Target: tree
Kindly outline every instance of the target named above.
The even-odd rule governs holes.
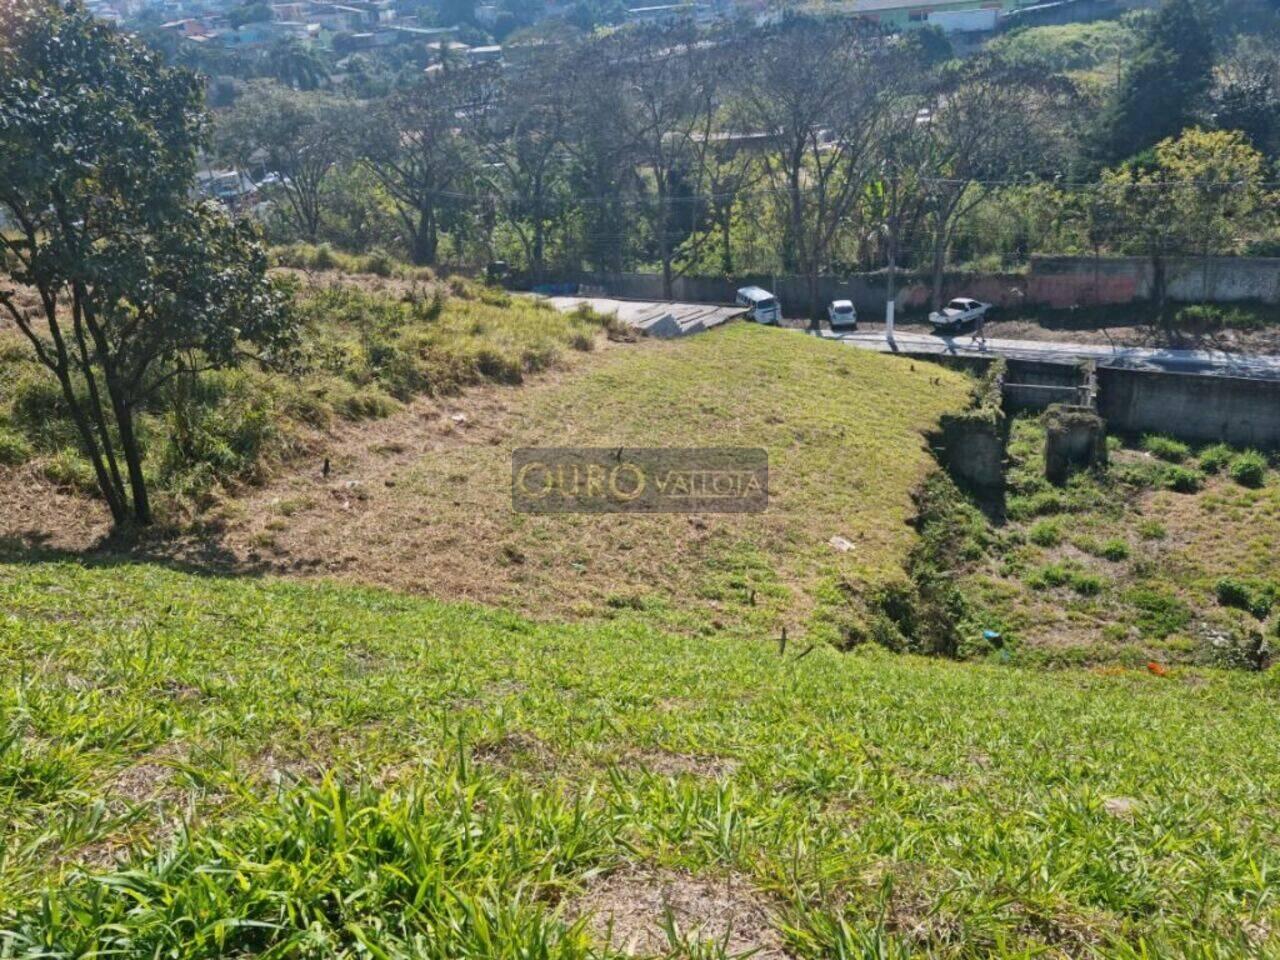
[[[497,85],[492,71],[481,67],[437,68],[413,87],[396,94],[375,111],[364,131],[362,158],[394,202],[409,237],[411,259],[420,266],[436,263],[443,216],[463,198],[461,188],[472,171],[473,159],[462,129],[486,117]]]
[[[232,223],[218,208],[189,200],[204,119],[196,77],[162,65],[156,54],[94,19],[83,7],[40,0],[16,0],[0,8],[0,209],[13,227],[0,234],[0,269],[13,283],[36,291],[39,307],[25,310],[11,287],[0,284],[0,304],[56,380],[115,523],[149,524],[151,517],[141,446],[135,426],[136,411],[169,380],[237,362],[247,348],[280,351],[288,341],[289,323],[283,297],[266,278],[266,255],[249,226]]]
[[[477,132],[484,161],[482,177],[523,249],[526,265],[535,282],[541,282],[545,267],[548,232],[567,215],[567,178],[569,158],[566,146],[574,112],[573,94],[578,88],[574,75],[578,49],[549,45],[537,48],[514,82],[508,81],[490,124],[479,125]]]
[[[1024,172],[1037,155],[1031,115],[1039,78],[997,62],[979,59],[947,72],[932,92],[922,123],[925,153],[922,182],[931,236],[931,304],[934,311],[941,308],[946,257],[957,224],[991,194],[1001,181]]]
[[[872,146],[893,85],[892,52],[858,20],[823,21],[793,16],[751,38],[752,49],[769,50],[767,58],[742,57],[732,115],[738,130],[772,134],[773,145],[762,154],[763,181],[786,210],[782,240],[784,268],[803,274],[808,281],[810,314],[815,323],[821,314],[818,277],[827,266],[832,245],[858,205],[872,161]]]
[[[315,90],[329,83],[329,73],[325,60],[313,49],[294,36],[280,38],[266,51],[264,65],[265,73],[282,84],[297,90],[308,91]]]
[[[1165,138],[1176,135],[1194,121],[1202,98],[1210,87],[1213,58],[1209,35],[1190,0],[1165,0],[1145,31],[1139,49],[1126,67],[1114,92],[1101,117],[1096,137],[1095,152],[1101,161],[1113,163],[1131,157]]]
[[[597,43],[583,50],[583,67],[573,74],[571,100],[574,107],[566,146],[570,155],[569,180],[572,190],[580,198],[577,211],[581,222],[580,237],[582,257],[591,268],[604,273],[617,273],[623,269],[629,241],[635,236],[628,228],[636,190],[635,170],[621,117],[627,106],[621,75],[609,68],[608,59]]]
[[[689,21],[672,26],[623,31],[610,51],[606,69],[618,72],[623,82],[624,109],[620,116],[625,140],[637,168],[638,181],[651,183],[654,194],[650,228],[656,244],[665,298],[673,297],[675,251],[688,231],[682,230],[676,216],[681,185],[703,182],[713,145],[711,136],[715,111],[715,60],[701,44],[694,25]]]
[[[1271,45],[1253,36],[1242,39],[1218,67],[1211,99],[1214,125],[1220,129],[1242,131],[1258,150],[1271,155],[1280,145],[1280,61]]]
[[[1114,233],[1122,238],[1121,247],[1147,255],[1152,260],[1153,298],[1166,334],[1172,333],[1167,307],[1167,262],[1170,257],[1189,254],[1207,256],[1235,251],[1240,237],[1254,229],[1262,218],[1270,216],[1264,189],[1265,160],[1239,131],[1207,131],[1189,128],[1181,137],[1162,140],[1149,155],[1129,161],[1103,173],[1101,188]]]
[[[323,188],[333,169],[350,153],[349,136],[355,120],[354,109],[345,102],[314,93],[298,93],[269,82],[255,82],[223,118],[218,130],[222,152],[243,170],[259,164],[280,177],[272,191],[285,199],[285,211],[301,236],[314,243],[321,225]]]

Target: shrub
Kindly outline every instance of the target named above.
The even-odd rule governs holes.
[[[1040,520],[1032,526],[1028,534],[1029,540],[1036,545],[1044,547],[1053,547],[1059,545],[1063,538],[1061,523],[1056,520]]]
[[[95,493],[98,489],[95,475],[90,464],[74,448],[67,448],[57,452],[42,464],[42,470],[46,478],[57,487],[73,490],[89,494]]]
[[[1150,434],[1144,436],[1141,441],[1142,449],[1161,460],[1172,463],[1183,463],[1190,455],[1190,449],[1186,444],[1168,437]]]
[[[23,463],[30,459],[33,454],[32,448],[25,438],[18,434],[0,426],[0,465],[15,466]]]
[[[1114,538],[1108,540],[1101,545],[1100,555],[1109,561],[1114,562],[1119,562],[1128,558],[1130,553],[1129,547],[1126,541],[1118,538]]]
[[[1218,474],[1224,469],[1235,455],[1235,451],[1229,445],[1220,443],[1211,446],[1201,451],[1198,458],[1200,467],[1206,474]]]
[[[1181,466],[1170,466],[1163,473],[1161,479],[1161,485],[1170,490],[1181,493],[1194,493],[1201,489],[1202,483],[1202,475],[1197,471]]]
[[[1155,639],[1163,639],[1183,628],[1191,619],[1191,612],[1185,603],[1172,594],[1155,588],[1139,587],[1127,592],[1124,599],[1138,611],[1137,625],[1145,636]]]
[[[1167,534],[1166,528],[1157,520],[1152,519],[1141,521],[1137,527],[1137,531],[1142,538],[1148,540],[1162,540],[1166,538]]]
[[[1215,586],[1215,593],[1219,604],[1225,606],[1246,611],[1261,621],[1269,615],[1276,598],[1276,587],[1272,583],[1245,580],[1231,577],[1225,577],[1218,580]]]
[[[1264,481],[1268,465],[1266,459],[1256,451],[1249,450],[1239,454],[1230,460],[1229,473],[1233,480],[1243,486],[1250,487],[1260,487]]]
[[[1104,585],[1103,579],[1095,574],[1079,572],[1073,572],[1069,578],[1069,584],[1075,592],[1083,596],[1095,596],[1101,593]]]

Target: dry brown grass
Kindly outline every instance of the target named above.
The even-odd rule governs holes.
[[[720,878],[700,877],[677,871],[629,867],[600,879],[568,906],[570,917],[586,917],[589,929],[600,943],[627,956],[644,957],[683,955],[681,941],[714,944],[727,956],[749,955],[758,960],[785,960],[788,956],[772,923],[764,900],[745,879],[731,874]]]

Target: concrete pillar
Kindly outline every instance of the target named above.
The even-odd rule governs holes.
[[[1087,469],[1106,465],[1107,455],[1105,423],[1097,413],[1086,407],[1054,404],[1045,411],[1042,419],[1046,429],[1045,462],[1045,476],[1052,484],[1064,483],[1073,469]]]

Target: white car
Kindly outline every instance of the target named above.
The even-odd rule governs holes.
[[[829,324],[832,329],[842,328],[857,329],[857,317],[855,309],[850,300],[843,299],[831,301],[827,309]]]
[[[991,308],[991,304],[967,298],[957,298],[952,300],[941,311],[929,313],[929,322],[937,333],[951,333],[959,331],[985,317]]]

